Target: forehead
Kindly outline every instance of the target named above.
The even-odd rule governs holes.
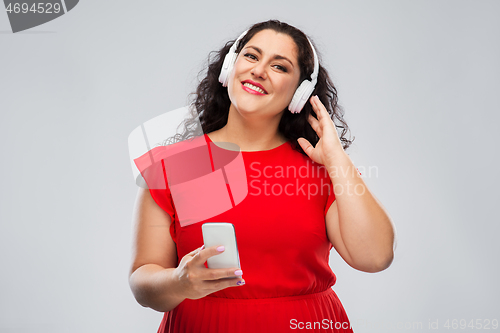
[[[286,34],[280,33],[270,29],[266,29],[259,32],[254,35],[247,43],[245,47],[251,46],[256,46],[262,50],[266,54],[273,55],[277,54],[288,58],[295,64],[297,63],[298,51],[297,46],[294,41],[293,38]]]

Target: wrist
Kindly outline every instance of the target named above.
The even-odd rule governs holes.
[[[336,173],[338,168],[350,163],[348,162],[351,162],[349,155],[342,149],[338,150],[331,153],[326,156],[324,165],[330,175],[330,172]]]
[[[188,297],[185,296],[184,290],[181,283],[179,267],[177,267],[173,269],[166,269],[168,270],[172,270],[169,275],[167,273],[168,279],[168,285],[171,292],[170,291],[171,296],[178,300],[180,302],[181,302]]]

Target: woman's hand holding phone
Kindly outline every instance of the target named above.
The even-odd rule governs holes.
[[[173,276],[177,280],[179,287],[179,294],[188,299],[198,299],[217,291],[230,287],[244,285],[245,281],[241,278],[242,272],[238,267],[232,268],[222,268],[214,269],[205,267],[205,263],[209,257],[215,256],[224,252],[224,246],[214,246],[204,249],[203,246],[185,255],[181,260],[178,266],[175,270]]]

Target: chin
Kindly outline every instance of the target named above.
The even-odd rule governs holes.
[[[238,103],[232,103],[237,111],[241,114],[248,114],[255,113],[262,109],[262,105],[259,105],[254,102],[246,101],[239,99]]]
[[[236,107],[236,111],[237,110],[239,114],[243,115],[248,114],[254,114],[259,112],[259,108],[253,108],[241,107],[243,108]]]

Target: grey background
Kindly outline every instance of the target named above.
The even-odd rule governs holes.
[[[0,332],[156,332],[163,314],[139,306],[128,287],[131,237],[131,217],[136,191],[128,156],[127,137],[141,123],[167,111],[184,106],[210,50],[216,50],[254,23],[275,17],[303,29],[314,40],[337,87],[346,118],[356,140],[348,152],[357,166],[376,167],[379,174],[365,175],[366,182],[393,218],[397,228],[398,246],[392,267],[375,275],[353,270],[333,251],[330,264],[338,279],[335,288],[357,332],[427,331],[429,321],[438,321],[441,332],[446,319],[499,319],[499,280],[498,141],[500,70],[500,1],[312,1],[306,5],[303,1],[200,2],[132,1],[104,1],[86,0],[62,17],[23,33],[11,34],[6,12],[0,10],[0,132],[2,185],[0,189]],[[423,329],[405,329],[401,326],[422,322]]]

